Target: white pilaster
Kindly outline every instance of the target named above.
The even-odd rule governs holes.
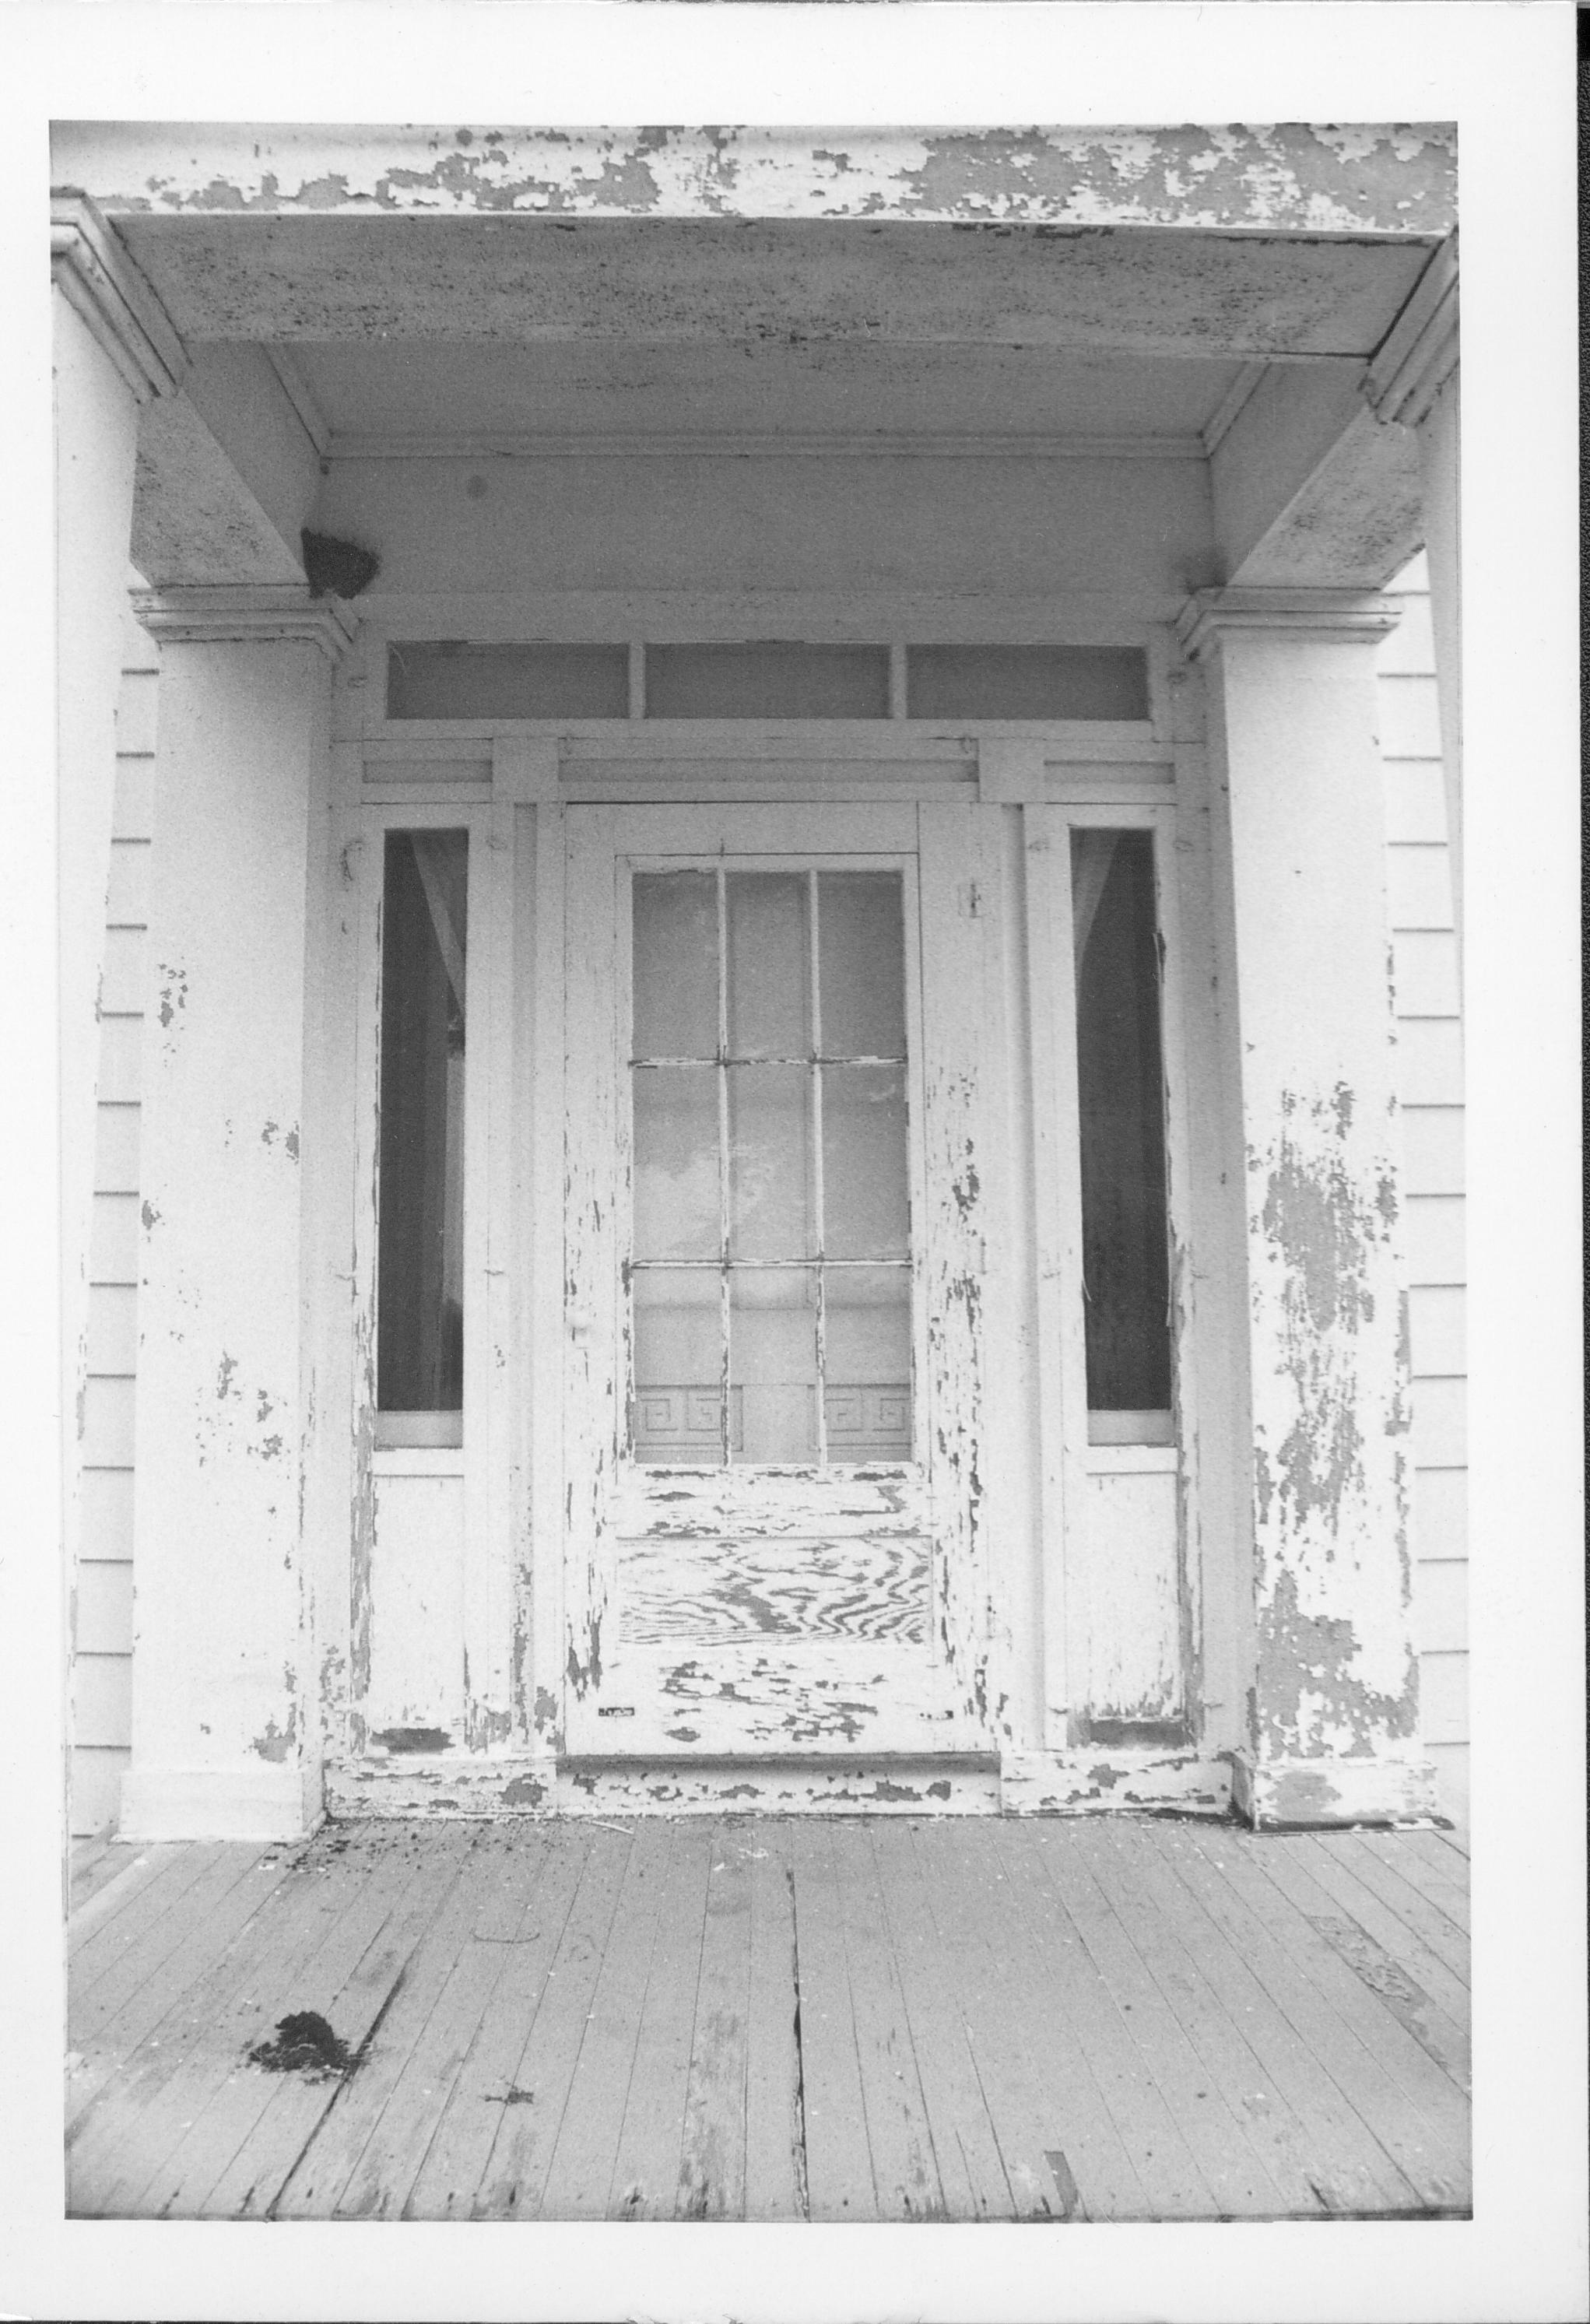
[[[60,1151],[62,1473],[67,1571],[75,1571],[79,1529],[79,1456],[88,1312],[87,1266],[91,1219],[98,1045],[97,996],[104,945],[116,765],[116,728],[140,408],[155,395],[176,391],[184,360],[180,343],[157,302],[90,203],[73,196],[52,203],[51,242],[56,534],[59,973],[60,1022]]]
[[[1179,633],[1208,679],[1216,845],[1225,859],[1220,959],[1243,1160],[1245,1344],[1235,1352],[1245,1377],[1253,1453],[1244,1497],[1252,1544],[1252,1682],[1245,1742],[1234,1765],[1237,1805],[1258,1823],[1315,1823],[1428,1812],[1431,1771],[1418,1757],[1418,1673],[1410,1631],[1405,1439],[1409,1423],[1405,1304],[1398,1261],[1391,1019],[1373,648],[1395,619],[1380,600],[1333,589],[1203,591],[1185,609]]]
[[[149,935],[152,985],[145,1020],[132,1766],[124,1784],[122,1829],[131,1836],[292,1837],[319,1814],[319,1743],[301,1500],[314,1398],[304,1326],[306,1053],[306,960],[328,798],[330,665],[348,641],[347,616],[295,589],[176,591],[139,600],[140,615],[162,643],[162,668]]]

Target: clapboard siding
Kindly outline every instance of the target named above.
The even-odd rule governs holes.
[[[134,1397],[136,1369],[141,1061],[157,678],[153,648],[129,615],[117,710],[117,763],[104,949],[98,988],[100,1046],[85,1397],[82,1434],[82,1519],[79,1567],[74,1578],[74,1666],[70,1807],[74,1835],[102,1831],[117,1820],[121,1774],[129,1758],[133,1591]]]
[[[1406,1199],[1403,1225],[1410,1288],[1415,1638],[1420,1657],[1422,1737],[1439,1769],[1444,1809],[1459,1819],[1466,1815],[1467,1757],[1465,1239],[1462,1038],[1459,979],[1427,568],[1421,556],[1391,586],[1403,618],[1379,652],[1380,726],[1385,779],[1388,906],[1392,945]]]

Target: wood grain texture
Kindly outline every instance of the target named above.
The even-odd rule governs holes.
[[[1391,1832],[1362,1861],[1327,1841],[1140,1819],[723,1815],[334,1826],[301,1849],[267,1851],[222,1891],[214,1850],[183,1850],[195,1877],[168,1900],[179,1941],[102,1969],[78,2009],[100,1997],[95,2034],[80,2053],[69,2176],[72,2215],[139,2218],[1086,2220],[1462,2215],[1469,2201],[1465,1987],[1359,1871],[1371,1865],[1403,1904],[1431,1866]],[[264,2073],[248,2053],[289,2010],[318,2009],[354,2053],[341,2074]]]
[[[862,1537],[799,1540],[720,1536],[619,1545],[620,1637],[628,1643],[713,1642],[726,1638],[827,1637],[922,1645],[928,1638],[931,1558],[929,1542],[919,1536],[890,1541]]]

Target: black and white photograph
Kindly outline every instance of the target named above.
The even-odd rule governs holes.
[[[1511,457],[1474,420],[1462,260],[1495,284],[1494,121],[1460,103],[1306,104],[1261,118],[1236,99],[1105,114],[1053,70],[994,117],[908,102],[874,62],[864,101],[723,108],[676,74],[664,108],[536,101],[533,70],[476,78],[469,112],[359,97],[178,107],[147,70],[123,106],[50,104],[29,152],[48,172],[56,1110],[52,1469],[36,1540],[60,1544],[55,2093],[38,2122],[57,2230],[97,2251],[135,2226],[159,2314],[1548,2316],[1549,2306],[1460,2306],[1440,2273],[1499,2213],[1475,2189],[1496,2142],[1470,1937],[1509,1861],[1497,1802],[1557,1851],[1558,1943],[1582,1943],[1582,1748],[1571,1732],[1579,1517],[1548,1493],[1577,1424],[1564,1339],[1481,1341],[1498,1156],[1527,1159],[1518,1205],[1572,1216],[1572,1130],[1542,1135],[1572,993],[1494,980],[1498,813],[1572,821],[1565,725],[1519,704],[1499,767],[1495,651],[1474,609],[1480,482]],[[911,23],[1034,31],[1263,17],[1502,19],[1502,10],[1022,7],[151,10],[186,17],[512,25],[783,18],[812,44]],[[216,2307],[160,2253],[204,2221],[245,2272],[303,2252],[447,2255],[382,2307]],[[707,2270],[689,2296],[638,2269],[613,2308],[529,2281],[546,2242],[420,2234],[510,2223]],[[1567,1610],[1502,1721],[1474,1646],[1497,1593]],[[1584,2276],[1582,2126],[1539,2195],[1556,2297]],[[1505,1501],[1484,1470],[1499,1353],[1513,1414],[1554,1441]],[[772,2268],[714,2284],[726,2227],[781,2231]],[[1285,2295],[1239,2289],[1259,2226],[1286,2235]],[[1583,1995],[1532,2036],[1583,2058]],[[1514,1049],[1518,1110],[1491,1107],[1499,1020]],[[899,2253],[894,2301],[835,2255]],[[491,2254],[504,2305],[447,2284]],[[1165,2231],[1218,2230],[1186,2279]]]

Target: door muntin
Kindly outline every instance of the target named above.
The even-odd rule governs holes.
[[[631,999],[628,1062],[632,1201],[625,1283],[629,1304],[628,1453],[640,1469],[813,1470],[910,1464],[912,1455],[911,1054],[908,1044],[905,866],[714,863],[630,871]]]

